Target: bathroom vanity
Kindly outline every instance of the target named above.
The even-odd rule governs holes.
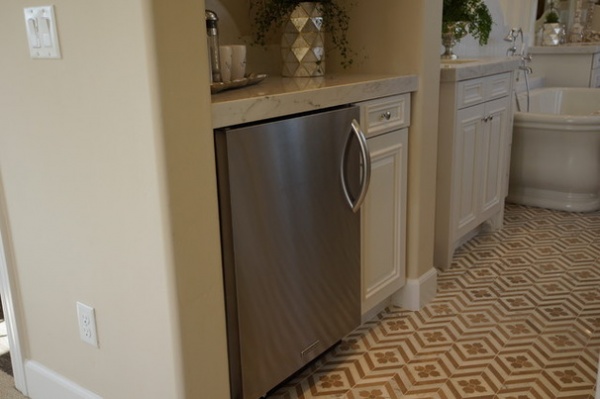
[[[528,51],[532,56],[531,66],[535,75],[544,76],[545,86],[550,87],[589,87],[593,88],[600,87],[600,43],[571,43],[569,44],[554,46],[534,46],[529,48]]]
[[[504,200],[507,194],[511,139],[512,135],[512,91],[514,80],[514,71],[518,65],[518,59],[512,58],[475,60],[441,65],[440,104],[436,198],[436,217],[434,255],[434,265],[443,271],[450,265],[455,249],[471,238],[487,224],[496,229],[502,226]]]

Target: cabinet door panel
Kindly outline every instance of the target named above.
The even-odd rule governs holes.
[[[362,223],[362,310],[363,314],[380,303],[404,285],[405,281],[405,227],[407,148],[408,132],[406,128],[368,139],[372,165],[369,191],[361,209]]]
[[[481,139],[483,113],[484,105],[479,105],[459,110],[458,114],[454,146],[453,187],[455,200],[454,204],[455,208],[453,213],[455,220],[454,225],[457,231],[457,237],[461,236],[476,225],[477,219],[479,198],[478,191],[481,170],[480,166],[478,146]]]
[[[492,213],[497,211],[502,202],[503,188],[505,150],[507,137],[509,116],[509,109],[508,98],[503,98],[486,103],[484,113],[489,119],[484,123],[481,147],[481,154],[482,158],[481,165],[482,169],[481,197],[480,210],[481,214],[480,219],[485,219]]]

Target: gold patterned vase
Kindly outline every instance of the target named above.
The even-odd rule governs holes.
[[[290,19],[286,23],[282,37],[281,46],[281,51],[283,59],[283,66],[282,75],[286,77],[310,77],[323,76],[325,73],[325,56],[323,22],[323,17],[320,8],[320,3],[316,2],[300,2],[290,15]]]

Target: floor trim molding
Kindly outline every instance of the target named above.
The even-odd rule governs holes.
[[[28,396],[32,399],[52,399],[56,398],[67,399],[102,399],[100,396],[82,387],[70,380],[35,361],[25,361],[25,368],[28,392]]]
[[[407,279],[406,284],[398,293],[394,294],[392,300],[393,304],[412,311],[418,311],[435,297],[437,290],[437,270],[433,267],[428,271],[416,279]]]
[[[7,331],[8,344],[9,344],[12,369],[16,389],[25,395],[28,395],[27,388],[27,384],[25,375],[23,355],[22,355],[18,320],[16,314],[18,306],[16,294],[17,290],[15,286],[16,277],[14,275],[14,260],[10,238],[7,214],[2,183],[0,180],[0,292],[2,299],[2,304]]]
[[[600,361],[599,361],[597,377],[596,384],[596,390],[595,399],[600,399]]]

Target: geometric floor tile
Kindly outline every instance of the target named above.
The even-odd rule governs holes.
[[[418,399],[490,398],[511,399],[594,398],[600,346],[600,213],[571,213],[507,204],[503,229],[476,236],[456,251],[450,269],[438,273],[438,289],[436,297],[420,311],[413,312],[391,306],[346,337],[331,350],[271,392],[266,399]]]

